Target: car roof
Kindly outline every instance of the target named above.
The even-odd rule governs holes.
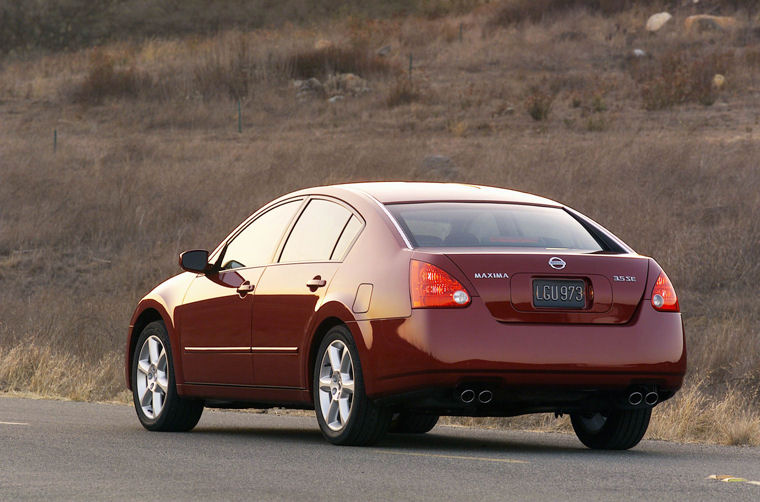
[[[507,189],[487,186],[453,183],[417,182],[367,182],[338,185],[334,185],[329,188],[342,189],[367,194],[384,204],[411,202],[454,201],[483,201],[506,202],[553,206],[561,206],[561,204],[549,199],[526,193]]]

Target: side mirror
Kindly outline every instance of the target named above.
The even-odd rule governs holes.
[[[191,250],[183,252],[179,256],[179,265],[183,270],[196,273],[205,273],[210,270],[210,266],[208,262],[209,254],[208,250]]]

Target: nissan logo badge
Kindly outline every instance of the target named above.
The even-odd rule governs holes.
[[[548,263],[553,269],[560,270],[564,269],[566,265],[565,261],[558,257],[553,257],[551,258],[550,258]]]

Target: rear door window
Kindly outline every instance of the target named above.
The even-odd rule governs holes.
[[[348,209],[336,203],[321,199],[312,199],[303,211],[288,238],[280,257],[280,262],[328,261],[343,258],[333,256],[336,245],[353,215]]]
[[[331,260],[341,261],[344,257],[347,251],[361,230],[363,225],[363,223],[354,215],[352,215],[345,227],[331,255]]]

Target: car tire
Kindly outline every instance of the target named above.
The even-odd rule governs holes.
[[[199,422],[203,409],[203,401],[183,399],[176,392],[173,358],[169,339],[164,323],[157,321],[147,325],[140,334],[133,355],[132,372],[133,401],[138,418],[145,428],[152,431],[171,431],[178,432],[191,430]]]
[[[358,353],[349,330],[341,324],[329,330],[322,341],[316,353],[313,378],[313,394],[315,411],[319,425],[324,437],[330,442],[337,445],[353,445],[360,446],[374,444],[386,433],[390,422],[390,413],[387,409],[377,406],[365,394],[363,373]]]
[[[625,450],[633,447],[638,444],[643,437],[649,425],[651,414],[651,408],[633,410],[616,410],[605,414],[599,413],[586,414],[582,413],[576,414],[571,414],[571,422],[578,439],[586,446],[592,449],[617,450]]]
[[[398,414],[392,421],[390,427],[390,432],[394,433],[417,434],[423,434],[428,432],[434,428],[439,419],[438,415],[423,414],[404,411]]]

